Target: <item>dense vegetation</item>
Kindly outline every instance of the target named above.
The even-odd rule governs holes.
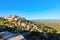
[[[60,33],[60,21],[53,21],[55,20],[49,21],[40,21],[34,20],[33,22],[37,23],[37,25],[41,25],[39,24],[44,25],[46,25],[53,28],[57,30],[57,33]],[[58,19],[57,18],[57,20],[58,20]]]

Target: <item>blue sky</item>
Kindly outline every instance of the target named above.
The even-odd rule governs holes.
[[[21,17],[23,17],[27,19],[60,19],[60,0],[0,0],[0,16],[6,16],[13,15],[17,15]]]

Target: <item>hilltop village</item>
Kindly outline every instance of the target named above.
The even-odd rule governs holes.
[[[44,37],[45,39],[45,40],[49,39],[47,35],[47,33],[56,33],[56,30],[52,28],[45,25],[39,25],[29,20],[27,20],[24,18],[22,18],[18,16],[14,15],[9,15],[11,16],[1,17],[0,18],[0,39],[2,39],[6,40],[4,39],[9,40],[16,40],[14,39],[18,40],[41,40],[39,39],[44,40]],[[15,36],[12,38],[10,38],[14,35],[17,35]],[[4,34],[4,35],[3,36],[3,34]],[[44,36],[45,34],[45,37]],[[7,36],[8,36],[8,37],[7,38]],[[20,38],[21,39],[19,39],[19,38]]]

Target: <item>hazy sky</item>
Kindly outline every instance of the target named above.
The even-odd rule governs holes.
[[[60,0],[0,0],[0,16],[4,16],[13,15],[17,15],[23,17],[27,19],[60,19]]]

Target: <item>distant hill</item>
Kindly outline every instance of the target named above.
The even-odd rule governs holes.
[[[38,21],[45,22],[60,22],[60,19],[38,19],[37,20],[33,20],[33,21],[37,21],[40,22]]]

